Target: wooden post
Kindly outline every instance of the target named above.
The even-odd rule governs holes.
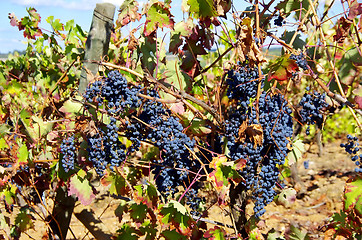
[[[93,14],[92,22],[86,43],[85,55],[81,75],[79,86],[79,90],[80,94],[84,93],[90,81],[88,71],[94,75],[98,73],[99,66],[95,63],[92,63],[92,61],[100,61],[103,57],[107,55],[109,47],[110,38],[113,26],[113,22],[115,10],[115,5],[108,3],[101,3],[96,5]]]
[[[108,3],[103,3],[99,4],[96,4],[93,14],[92,24],[87,39],[86,43],[85,56],[79,86],[80,95],[84,93],[88,85],[90,79],[88,77],[87,71],[89,71],[95,76],[98,72],[98,64],[92,63],[92,60],[100,61],[108,53],[110,38],[113,26],[113,21],[115,10],[115,5]],[[52,215],[48,217],[50,229],[50,238],[55,239],[65,240],[75,205],[76,199],[72,196],[68,196],[68,192],[65,186],[57,188],[55,202],[53,209]]]

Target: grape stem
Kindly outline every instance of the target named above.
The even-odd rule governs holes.
[[[216,120],[219,127],[223,125],[222,124],[216,110],[207,104],[203,101],[196,98],[190,95],[182,90],[178,90],[178,92],[175,92],[170,89],[178,89],[171,85],[171,84],[160,81],[154,78],[148,74],[143,75],[135,71],[128,68],[109,63],[98,61],[93,61],[101,65],[121,70],[128,72],[138,77],[143,79],[144,78],[150,82],[155,84],[159,86],[163,91],[179,99],[183,99],[182,100],[186,105],[186,101],[184,101],[184,99],[189,100],[200,106],[210,113],[215,119]]]

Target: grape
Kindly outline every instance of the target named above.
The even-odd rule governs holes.
[[[225,135],[227,139],[227,145],[229,152],[229,157],[234,160],[243,159],[247,160],[246,165],[240,173],[244,180],[246,189],[252,189],[255,205],[254,209],[255,217],[260,218],[265,212],[264,207],[272,201],[277,194],[274,189],[278,180],[279,171],[278,166],[283,164],[289,151],[288,145],[293,132],[293,127],[291,114],[292,110],[288,107],[286,99],[280,94],[271,95],[262,90],[259,100],[258,109],[249,100],[256,98],[259,81],[252,81],[259,78],[257,69],[251,70],[251,67],[240,67],[236,70],[231,70],[228,75],[227,83],[229,84],[227,94],[229,98],[237,101],[237,106],[231,112],[228,120],[225,121]],[[262,140],[257,143],[249,133],[247,128],[252,128],[263,129]],[[243,138],[240,140],[240,128],[244,128]]]
[[[74,145],[74,140],[75,142],[74,136],[71,136],[71,137],[63,139],[60,149],[61,153],[63,154],[61,162],[65,172],[69,172],[70,170],[74,170],[74,167],[76,155],[76,148]]]
[[[297,65],[304,70],[308,70],[308,64],[303,53],[301,53],[298,55],[291,54],[290,59],[295,60]]]
[[[279,15],[275,20],[274,18],[274,24],[277,26],[281,27],[285,22],[282,16]]]
[[[359,145],[358,138],[349,134],[347,136],[348,142],[346,143],[341,143],[341,145],[340,146],[349,154],[352,161],[356,163],[354,164],[358,167],[355,168],[355,172],[360,173],[362,173],[362,164],[361,166],[362,158],[362,154],[359,154],[360,149]]]
[[[256,68],[251,68],[247,66],[243,67],[239,65],[236,70],[233,69],[228,71],[227,77],[226,81],[228,85],[227,96],[231,99],[239,100],[239,104],[246,109],[250,102],[249,101],[250,98],[255,98],[257,94],[258,86],[259,81],[260,83],[258,69]]]
[[[323,119],[323,109],[327,107],[328,107],[328,105],[325,101],[325,93],[321,94],[316,91],[311,92],[305,93],[299,103],[299,105],[303,108],[300,110],[301,122],[304,124],[310,125],[310,124],[314,125],[315,124],[320,128],[322,127]],[[307,128],[306,134],[309,135],[310,129],[309,125]],[[307,92],[309,89],[308,87]]]

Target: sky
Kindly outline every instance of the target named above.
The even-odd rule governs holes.
[[[40,27],[50,30],[50,26],[45,21],[48,16],[54,16],[54,19],[60,19],[61,22],[64,23],[74,18],[75,23],[81,26],[84,31],[89,31],[93,13],[96,3],[108,2],[113,3],[116,7],[117,10],[124,0],[0,0],[0,53],[7,53],[16,50],[25,50],[27,45],[24,42],[23,33],[19,31],[17,27],[12,27],[9,22],[8,15],[9,13],[13,13],[20,19],[27,15],[26,8],[31,7],[37,8],[36,9],[42,18]],[[173,0],[171,3],[173,12],[172,12],[175,17],[176,22],[182,20],[181,4],[181,0]],[[340,0],[336,0],[331,13],[340,13],[342,10],[342,5]],[[245,1],[239,0],[235,0],[240,2],[239,7],[241,7]],[[117,11],[115,14],[115,19],[117,16]],[[137,2],[145,2],[140,0]],[[326,0],[321,0],[321,2]]]
[[[42,17],[40,26],[50,30],[50,26],[45,21],[48,16],[54,16],[54,19],[60,19],[62,23],[64,23],[74,18],[76,24],[80,25],[84,31],[89,31],[93,13],[96,3],[109,2],[114,4],[117,8],[122,4],[123,0],[0,0],[0,53],[6,53],[11,52],[14,50],[26,50],[26,44],[22,43],[24,42],[23,33],[19,31],[17,27],[12,27],[9,22],[8,14],[13,13],[20,19],[27,15],[26,8],[30,7],[34,7],[40,15]]]

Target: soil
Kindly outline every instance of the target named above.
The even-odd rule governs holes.
[[[323,239],[324,235],[323,228],[328,223],[331,216],[342,209],[342,204],[343,192],[345,183],[349,176],[353,176],[355,165],[340,146],[340,141],[325,144],[321,157],[318,156],[318,149],[316,145],[312,145],[297,164],[298,173],[302,181],[294,186],[297,191],[296,200],[287,207],[279,205],[274,202],[270,204],[266,207],[266,211],[258,225],[261,232],[266,233],[272,229],[282,233],[288,230],[292,225],[307,232],[311,239]],[[111,232],[115,232],[120,226],[118,219],[114,216],[114,211],[119,204],[120,200],[107,196],[106,191],[103,189],[104,194],[87,208],[90,211],[104,223],[104,227]],[[95,239],[78,219],[73,215],[71,220],[70,229],[66,239]],[[34,214],[35,218],[34,224],[34,228],[27,231],[20,239],[42,239],[46,234],[46,226],[40,218],[41,214],[39,215]],[[222,209],[214,205],[210,210],[210,214],[208,219],[232,225],[226,209]],[[247,213],[252,213],[252,203],[247,206]],[[303,161],[309,161],[309,168],[305,169]],[[227,228],[226,231],[231,234],[235,231]],[[53,203],[49,202],[48,209],[51,209]]]

